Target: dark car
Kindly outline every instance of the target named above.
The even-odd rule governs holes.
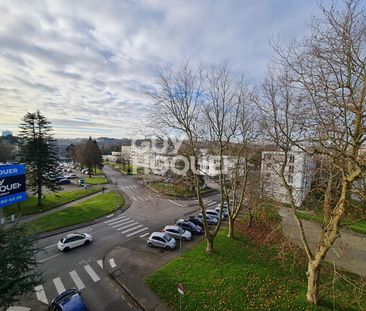
[[[188,220],[181,219],[177,221],[176,224],[177,225],[183,229],[188,231],[192,233],[192,235],[198,235],[203,234],[203,230],[201,226],[196,225],[190,221]]]
[[[203,223],[201,219],[195,216],[190,216],[188,220],[192,223],[203,228]]]
[[[81,296],[81,294],[78,290],[74,289],[70,289],[65,291],[53,299],[51,304],[48,309],[50,311],[88,311],[88,309]]]
[[[68,179],[62,179],[58,181],[57,180],[57,184],[62,185],[69,184],[72,182]]]

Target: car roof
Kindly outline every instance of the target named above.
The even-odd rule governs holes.
[[[85,235],[85,234],[78,232],[74,232],[76,233],[72,233],[68,234],[62,238],[67,238],[75,236]]]
[[[164,229],[176,229],[181,228],[179,226],[175,225],[167,225],[167,227],[166,225]]]
[[[57,302],[59,304],[63,311],[82,311],[87,310],[87,308],[80,294],[75,290],[68,290],[60,295],[64,295],[58,299]],[[65,295],[62,294],[66,293],[65,294]]]
[[[151,233],[150,237],[156,236],[160,237],[164,237],[166,233],[164,232],[155,232]]]

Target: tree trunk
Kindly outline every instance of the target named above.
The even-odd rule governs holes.
[[[228,218],[229,224],[229,228],[228,235],[226,235],[230,238],[234,238],[234,219],[231,217]]]
[[[320,261],[309,261],[308,266],[307,275],[308,279],[307,292],[306,296],[309,303],[316,305],[318,304],[318,282],[320,271]]]
[[[213,252],[213,238],[211,237],[207,237],[207,241],[206,252],[208,254],[212,254]]]
[[[37,193],[37,206],[42,206],[42,194],[41,187],[38,186]]]

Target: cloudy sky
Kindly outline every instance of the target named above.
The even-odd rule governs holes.
[[[85,137],[89,136],[130,137],[140,136],[141,124],[147,119],[152,103],[143,93],[143,87],[154,86],[156,67],[174,66],[184,58],[196,63],[214,64],[225,60],[235,72],[244,73],[251,83],[260,83],[273,52],[268,43],[271,38],[279,36],[284,41],[301,37],[309,31],[309,23],[313,14],[318,15],[317,0],[181,0],[140,0],[30,1],[0,0],[0,101],[1,105],[0,130],[11,130],[15,132],[22,116],[28,111],[40,110],[53,124],[56,137]]]

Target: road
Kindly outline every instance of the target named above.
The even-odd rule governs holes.
[[[78,288],[91,311],[139,310],[138,306],[130,298],[110,277],[106,270],[118,266],[117,259],[110,258],[104,262],[104,257],[110,250],[125,243],[133,243],[140,247],[145,247],[147,235],[154,231],[160,231],[164,225],[173,223],[175,219],[183,218],[198,210],[193,201],[172,200],[161,197],[135,180],[133,176],[126,176],[106,166],[104,171],[131,202],[131,206],[122,213],[118,212],[107,216],[102,222],[83,228],[78,231],[92,234],[93,242],[89,245],[74,249],[66,253],[58,252],[57,243],[65,233],[39,240],[37,244],[42,250],[37,256],[43,275],[43,282],[35,288],[35,293],[21,299],[21,305],[29,307],[33,310],[45,310],[45,306],[59,293],[68,288]],[[205,199],[206,206],[214,206],[220,198],[216,195]]]

